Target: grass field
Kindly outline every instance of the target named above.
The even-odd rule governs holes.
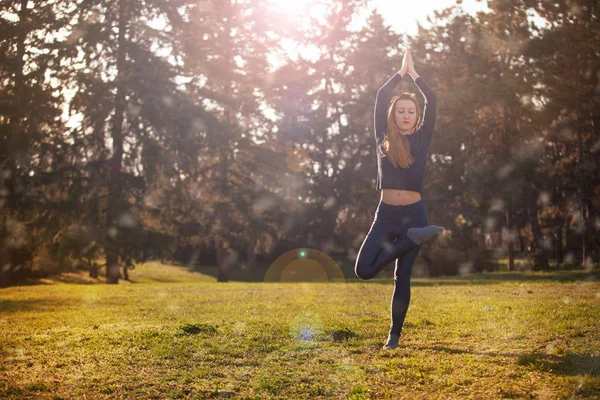
[[[133,283],[123,282],[118,285],[80,284],[76,275],[43,281],[39,284],[0,289],[0,398],[80,399],[274,398],[411,399],[569,399],[600,398],[600,294],[599,271],[563,271],[548,273],[502,273],[413,280],[412,299],[399,350],[381,351],[389,325],[389,306],[393,282],[389,280],[337,283],[216,283],[212,276],[189,272],[181,268],[147,264],[131,272]]]

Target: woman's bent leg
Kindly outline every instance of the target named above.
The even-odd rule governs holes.
[[[379,259],[381,254],[387,254],[392,247],[393,236],[390,227],[386,224],[376,220],[373,224],[362,244],[356,259],[355,268],[355,272],[358,277],[366,280],[371,279],[377,275],[386,264],[381,265],[374,262]]]
[[[420,225],[424,214],[426,224],[427,219],[421,202],[406,206],[393,206],[380,202],[373,224],[359,251],[355,266],[355,274],[362,279],[370,279],[374,277],[387,265],[396,259],[409,253],[419,246],[422,242],[443,229],[442,227]],[[403,211],[409,216],[403,224],[399,218]],[[398,230],[404,230],[407,234],[398,235]],[[396,242],[391,242],[395,237],[399,237]]]
[[[400,236],[397,241],[390,246],[384,251],[380,253],[373,263],[372,268],[378,271],[382,269],[387,265],[393,261],[409,253],[413,250],[419,246],[419,245],[409,238],[405,236]]]

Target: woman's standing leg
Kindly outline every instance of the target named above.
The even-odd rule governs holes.
[[[394,279],[394,290],[391,303],[391,325],[387,343],[384,348],[393,348],[398,347],[398,342],[410,302],[410,283],[412,268],[420,250],[420,245],[396,260],[396,265]],[[427,214],[423,203],[421,201],[410,205],[404,209],[399,222],[400,230],[405,232],[410,228],[427,226],[428,222]]]
[[[418,255],[421,245],[404,256],[396,260],[396,264],[394,280],[394,290],[391,305],[391,322],[390,333],[400,336],[409,305],[411,293],[410,282],[413,265]]]

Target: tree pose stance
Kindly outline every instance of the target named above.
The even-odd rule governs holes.
[[[444,228],[428,224],[427,214],[421,196],[425,167],[429,144],[431,140],[436,118],[436,96],[426,82],[415,71],[410,49],[404,55],[401,69],[383,85],[378,92],[375,105],[374,122],[378,168],[376,189],[381,191],[381,197],[375,214],[373,223],[359,251],[355,266],[355,274],[362,279],[370,279],[376,276],[386,265],[395,260],[395,285],[391,305],[391,327],[384,349],[397,348],[400,335],[410,300],[410,280],[412,268],[422,243]],[[392,98],[392,93],[395,87],[407,73],[412,78],[424,97],[425,105],[422,120],[420,109],[414,94],[406,92]]]

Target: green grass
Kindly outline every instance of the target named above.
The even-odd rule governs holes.
[[[411,303],[399,350],[381,351],[389,323],[389,305],[393,284],[391,280],[338,283],[217,283],[212,276],[189,272],[183,268],[146,264],[131,271],[131,282],[114,285],[75,284],[77,276],[44,281],[40,284],[0,289],[0,398],[88,399],[317,398],[365,399],[374,398],[439,399],[569,399],[600,398],[600,286],[595,271],[561,271],[549,273],[504,273],[413,280]]]

